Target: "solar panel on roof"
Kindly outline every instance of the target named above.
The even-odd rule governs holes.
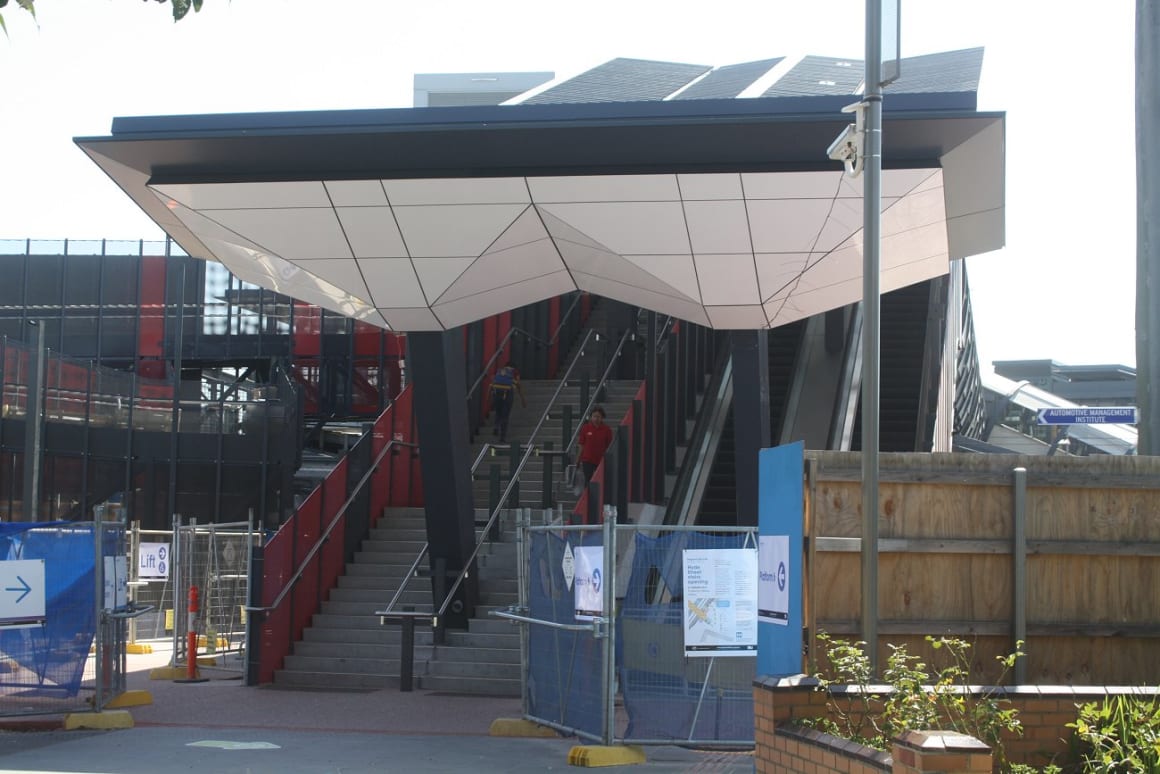
[[[664,99],[709,70],[708,66],[618,58],[587,71],[526,100],[524,104],[653,101]]]
[[[738,96],[748,87],[782,61],[783,57],[720,67],[716,68],[673,98],[682,100],[695,99],[734,98]]]

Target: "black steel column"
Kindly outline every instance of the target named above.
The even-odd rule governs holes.
[[[657,471],[658,466],[657,441],[659,435],[657,431],[658,405],[658,383],[656,342],[657,316],[654,311],[648,311],[647,318],[644,375],[646,388],[645,397],[644,445],[643,450],[644,480],[643,502],[660,502]]]
[[[474,515],[472,493],[463,349],[463,328],[443,333],[428,332],[408,334],[408,360],[414,382],[423,388],[415,392],[415,415],[420,446],[420,460],[424,492],[430,565],[433,573],[443,565],[451,577],[441,586],[448,589],[475,547]],[[460,587],[442,622],[450,627],[465,628],[476,600],[476,580],[474,571]],[[443,599],[435,598],[436,610],[442,605]]]
[[[733,412],[736,475],[737,521],[738,526],[756,526],[758,522],[758,451],[770,445],[769,385],[768,380],[768,335],[766,330],[732,332],[730,341],[733,361],[734,406]]]

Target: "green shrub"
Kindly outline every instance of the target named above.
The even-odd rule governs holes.
[[[991,746],[995,763],[1001,771],[1034,772],[1032,767],[1008,763],[1003,742],[1003,734],[1023,735],[1017,709],[992,690],[974,691],[971,684],[971,646],[967,641],[951,637],[925,638],[933,649],[946,657],[945,662],[932,671],[920,657],[909,654],[904,646],[889,645],[890,653],[883,675],[885,683],[880,692],[871,682],[873,675],[864,642],[836,640],[823,632],[817,636],[825,649],[830,670],[814,675],[829,698],[827,704],[828,716],[808,723],[818,729],[888,752],[894,738],[909,730],[951,730],[970,735]],[[1014,653],[998,658],[1001,669],[999,683],[1023,654],[1020,641]],[[859,689],[847,702],[835,701],[832,688],[849,685]],[[1048,767],[1045,772],[1060,771],[1054,767]]]
[[[1150,697],[1119,695],[1080,706],[1077,722],[1067,725],[1074,729],[1083,748],[1084,771],[1099,774],[1130,772],[1144,774],[1160,774],[1160,701],[1155,696]]]

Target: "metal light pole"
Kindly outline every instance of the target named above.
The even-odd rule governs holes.
[[[38,506],[42,444],[43,410],[43,398],[45,375],[45,325],[43,321],[29,320],[28,324],[36,329],[34,353],[28,377],[26,402],[23,492],[22,504],[23,520],[28,523],[38,521]]]
[[[863,202],[863,355],[862,393],[862,503],[861,604],[862,638],[865,642],[870,665],[875,673],[878,668],[878,562],[880,365],[880,264],[882,145],[882,89],[886,81],[883,71],[883,8],[887,7],[892,14],[886,31],[894,48],[889,81],[898,76],[898,60],[900,0],[866,0],[865,67],[863,100],[864,126],[862,169],[864,173]]]

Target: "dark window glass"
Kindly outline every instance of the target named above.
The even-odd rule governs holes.
[[[24,305],[23,299],[25,263],[27,259],[23,256],[0,256],[0,275],[3,279],[0,283],[0,309],[7,307],[18,309],[22,309]]]
[[[131,358],[136,356],[136,344],[135,315],[130,314],[130,310],[107,310],[102,320],[101,333],[101,349],[102,359],[113,358]]]
[[[98,354],[98,330],[97,319],[90,315],[70,315],[65,317],[63,324],[63,337],[60,350],[67,356],[78,358],[95,358]]]
[[[0,317],[0,336],[13,340],[23,340],[23,328],[25,327],[21,319],[17,318],[6,318]]]
[[[126,305],[135,307],[137,303],[137,290],[139,270],[139,259],[133,256],[104,256],[102,270],[102,305]]]
[[[64,302],[66,306],[94,306],[99,304],[100,276],[101,272],[101,258],[97,256],[70,256],[66,265]]]
[[[28,269],[26,302],[29,307],[47,306],[52,307],[59,307],[62,302],[63,272],[63,256],[33,256],[29,258]],[[30,316],[38,313],[29,309]]]

